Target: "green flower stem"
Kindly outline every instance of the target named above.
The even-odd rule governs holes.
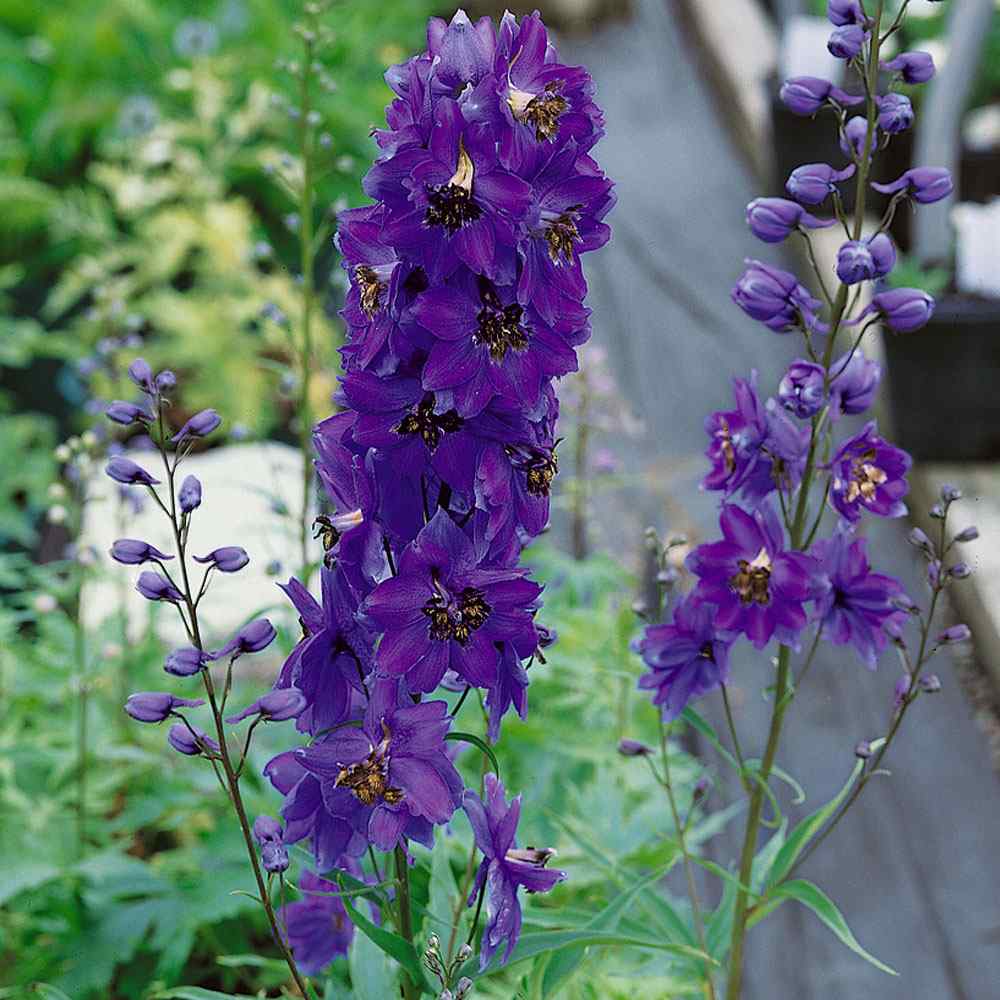
[[[398,929],[401,936],[412,945],[413,941],[413,933],[411,903],[408,866],[405,849],[398,845],[394,850],[398,900]],[[402,993],[405,1000],[419,1000],[420,992],[419,986],[413,982],[409,974],[404,971],[402,975]]]
[[[88,731],[88,687],[86,639],[78,604],[76,621],[74,623],[74,643],[78,674],[78,691],[77,708],[78,712],[77,743],[77,852],[80,859],[84,856],[86,849],[86,804],[89,736]]]

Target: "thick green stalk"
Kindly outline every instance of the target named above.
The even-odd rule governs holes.
[[[401,936],[408,942],[413,943],[413,931],[408,866],[405,849],[398,845],[394,851],[397,882],[398,904],[398,929]],[[402,990],[405,1000],[419,1000],[420,990],[405,970],[402,974]]]

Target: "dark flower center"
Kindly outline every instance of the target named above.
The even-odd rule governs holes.
[[[467,644],[473,632],[486,623],[492,610],[485,600],[482,592],[475,588],[467,587],[458,596],[457,600],[449,598],[439,590],[422,608],[423,614],[430,620],[430,637],[438,641],[447,641],[453,639],[463,646]]]
[[[521,324],[524,309],[516,303],[504,306],[493,288],[486,283],[480,289],[483,306],[477,317],[478,327],[472,338],[476,344],[486,346],[493,361],[499,364],[505,359],[508,350],[523,351],[528,347],[528,334]]]
[[[886,482],[888,477],[884,470],[874,464],[876,454],[874,449],[870,449],[852,460],[852,475],[847,485],[846,500],[850,503],[856,501],[859,497],[866,501],[871,501],[874,497],[878,487]]]
[[[726,471],[730,474],[734,472],[736,465],[736,458],[733,440],[728,421],[724,418],[720,418],[719,429],[715,432],[715,436],[719,443],[720,450],[722,454]]]
[[[698,657],[705,659],[711,662],[715,662],[713,644],[707,641],[699,648]]]
[[[394,429],[396,433],[403,435],[420,435],[429,450],[434,451],[445,434],[458,431],[463,426],[463,420],[453,408],[439,415],[433,411],[434,400],[432,395],[428,394],[403,419]]]
[[[340,771],[335,782],[335,786],[348,788],[363,805],[372,805],[381,800],[391,805],[400,802],[403,798],[402,790],[388,786],[388,729],[383,721],[385,737],[377,747],[373,747],[368,756],[364,760],[348,766]]]
[[[505,450],[513,465],[525,473],[527,492],[533,496],[548,496],[554,479],[558,472],[558,461],[554,448],[541,448],[523,445],[506,445]]]
[[[559,92],[562,86],[562,81],[549,81],[542,93],[533,96],[525,92],[512,89],[508,101],[515,119],[534,128],[537,142],[552,139],[557,134],[559,119],[569,106],[568,102]]]
[[[373,269],[366,265],[358,265],[355,269],[355,276],[360,292],[361,308],[369,318],[373,317],[380,307],[382,294],[384,286]]]
[[[580,238],[576,223],[580,206],[571,206],[569,209],[549,220],[544,234],[548,247],[549,255],[554,264],[558,265],[562,262],[570,262],[573,257],[573,244],[581,239]]]
[[[730,579],[730,585],[739,596],[743,604],[756,603],[763,606],[770,602],[769,584],[771,573],[771,561],[766,549],[762,548],[753,561],[740,560],[738,572]]]
[[[481,208],[472,199],[471,193],[458,185],[449,183],[428,188],[428,204],[424,220],[427,225],[440,225],[453,234],[465,225],[478,219],[481,214]]]

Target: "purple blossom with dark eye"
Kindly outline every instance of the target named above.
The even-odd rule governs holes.
[[[212,655],[212,659],[219,659],[230,656],[234,659],[244,654],[259,652],[268,647],[276,637],[277,631],[270,621],[265,618],[259,618],[251,621],[239,629],[226,645]]]
[[[716,605],[715,627],[721,631],[743,633],[760,650],[773,638],[795,647],[808,619],[803,604],[814,596],[818,580],[818,568],[813,558],[800,552],[786,550],[784,532],[772,505],[764,504],[752,516],[734,505],[725,504],[719,519],[724,539],[698,546],[686,559],[687,568],[700,579],[693,593],[694,599]]]
[[[862,0],[828,0],[828,18],[835,26],[842,26],[855,24],[866,25],[869,21],[864,11]]]
[[[237,546],[224,546],[216,549],[203,556],[193,556],[195,561],[202,564],[207,564],[223,573],[234,573],[244,568],[249,562],[249,556],[244,548]]]
[[[829,466],[831,473],[830,504],[845,520],[854,523],[866,512],[885,517],[902,517],[908,512],[902,500],[909,488],[906,476],[912,461],[907,453],[891,445],[878,435],[875,422],[868,422],[861,432],[845,441],[839,446]]]
[[[138,565],[153,561],[164,561],[173,559],[173,556],[162,552],[156,547],[144,541],[135,539],[119,539],[114,542],[110,550],[111,557],[117,562],[127,565]]]
[[[801,419],[807,419],[819,412],[825,401],[825,371],[821,365],[802,360],[792,362],[779,384],[778,398],[784,408]]]
[[[687,597],[675,606],[671,623],[648,626],[634,648],[649,669],[639,680],[639,688],[653,690],[653,704],[660,708],[664,722],[670,722],[678,717],[690,701],[698,699],[727,682],[729,651],[735,640],[734,634],[721,632],[715,625],[716,608],[694,597]]]
[[[829,195],[837,190],[836,184],[849,178],[856,172],[856,166],[852,163],[840,171],[825,163],[815,163],[801,166],[792,171],[786,183],[786,191],[799,202],[810,205],[817,205],[823,202]]]
[[[301,692],[292,688],[271,691],[255,701],[241,712],[226,719],[227,723],[233,725],[253,715],[259,716],[268,721],[279,722],[294,718],[306,708],[306,700]]]
[[[184,596],[172,583],[159,573],[149,570],[141,573],[136,584],[136,590],[149,601],[164,601],[172,603],[178,603],[184,600]]]
[[[508,642],[521,657],[530,656],[538,644],[532,618],[542,588],[525,578],[525,570],[480,566],[481,557],[472,541],[444,510],[439,510],[402,555],[396,576],[381,583],[364,602],[364,612],[384,634],[377,651],[377,671],[381,676],[404,677],[412,691],[431,692],[450,668],[472,686],[489,688],[497,682],[498,643]]]
[[[487,917],[480,948],[480,970],[487,969],[500,945],[507,942],[501,964],[508,961],[520,937],[522,918],[517,892],[521,888],[530,893],[547,892],[567,877],[565,872],[544,867],[556,852],[551,849],[517,848],[516,830],[520,814],[521,796],[516,796],[508,805],[503,784],[496,775],[489,773],[484,776],[484,801],[470,789],[465,791],[462,804],[473,830],[476,844],[483,855],[467,903],[472,907],[483,890],[487,893],[486,912]]]
[[[888,643],[890,636],[886,629],[905,622],[909,616],[894,603],[905,595],[902,584],[896,578],[872,572],[866,553],[866,539],[854,539],[847,531],[837,530],[832,537],[816,542],[810,551],[818,560],[825,579],[824,587],[816,602],[815,610],[824,638],[836,645],[852,645],[868,668],[875,669],[878,656]]]
[[[150,395],[154,395],[156,391],[154,382],[152,369],[144,359],[138,358],[128,366],[127,373],[132,382],[143,391]]]
[[[889,135],[896,134],[906,131],[912,126],[914,119],[914,112],[909,98],[902,94],[892,92],[877,98],[877,103],[879,111],[878,120],[879,128]]]
[[[112,421],[125,427],[137,422],[147,423],[152,420],[152,416],[144,407],[124,401],[117,400],[109,404],[105,411],[105,415]]]
[[[843,414],[858,414],[864,412],[871,406],[881,378],[882,368],[877,362],[867,359],[860,349],[842,356],[832,363],[830,370],[830,417],[835,421]]]
[[[903,52],[890,60],[881,62],[881,69],[899,73],[905,83],[913,85],[928,82],[935,75],[935,66],[932,54],[924,51]]]
[[[192,475],[188,475],[184,479],[178,492],[178,501],[181,513],[188,514],[200,506],[202,498],[202,489],[200,481]]]
[[[923,290],[914,288],[895,288],[875,295],[870,303],[862,312],[858,318],[860,320],[872,314],[879,316],[894,333],[908,333],[923,327],[930,319],[935,309],[935,299]]]
[[[198,727],[185,723],[177,723],[172,725],[168,733],[167,742],[176,751],[187,756],[197,756],[206,753],[217,754],[221,751],[218,742],[210,737]]]
[[[105,469],[106,474],[115,481],[127,485],[141,485],[150,486],[157,485],[161,482],[135,462],[123,456],[116,456],[110,460]]]
[[[945,168],[933,167],[918,167],[906,171],[896,180],[886,184],[872,183],[872,187],[879,192],[892,195],[899,194],[904,195],[921,204],[930,204],[941,200],[952,194],[954,187],[950,171]]]
[[[813,330],[823,331],[824,326],[818,319],[817,312],[822,306],[821,302],[810,295],[807,289],[799,283],[794,274],[754,260],[746,260],[747,268],[734,287],[731,294],[733,301],[750,317],[763,323],[776,332],[783,333],[794,329],[801,325]]]
[[[409,697],[401,694],[399,681],[384,679],[374,682],[361,729],[343,728],[306,747],[295,750],[295,759],[321,782],[323,804],[330,814],[343,818],[378,850],[391,851],[407,833],[412,819],[436,825],[448,822],[461,801],[463,784],[446,751],[444,740],[451,724],[446,701],[426,701],[415,705]]]
[[[298,887],[303,897],[282,907],[280,913],[295,960],[301,971],[307,975],[317,975],[336,958],[347,955],[354,936],[354,926],[340,897],[341,890],[338,885],[306,869],[299,878]]]
[[[836,58],[850,60],[859,55],[868,39],[868,32],[859,24],[848,24],[836,28],[831,34],[827,43],[828,51]]]
[[[125,704],[125,710],[134,720],[146,723],[159,723],[182,707],[198,707],[205,704],[204,699],[191,699],[181,698],[166,692],[142,692],[130,695]]]
[[[191,676],[199,672],[211,658],[203,651],[194,647],[183,647],[173,650],[167,654],[164,663],[164,671],[176,676]]]
[[[254,838],[260,848],[262,865],[265,871],[272,874],[282,873],[289,868],[289,860],[287,848],[283,840],[283,829],[281,823],[272,817],[265,815],[256,817],[252,830]]]
[[[861,96],[853,96],[834,86],[830,81],[820,78],[808,76],[790,78],[783,83],[779,93],[781,101],[794,113],[801,116],[812,116],[828,103],[845,107],[858,104],[865,98]]]
[[[798,203],[783,198],[757,198],[749,203],[746,210],[747,223],[755,236],[767,243],[780,243],[796,230],[825,228],[835,224],[836,219],[822,220],[811,215]]]
[[[847,121],[840,137],[840,148],[846,156],[852,156],[859,161],[863,156],[868,134],[868,120],[862,116],[854,116]],[[875,146],[877,142],[877,132],[872,136],[872,143],[869,153],[869,160],[874,154]]]
[[[220,426],[222,419],[215,409],[206,409],[192,416],[171,439],[174,443],[178,443],[187,437],[204,437],[210,434]]]
[[[322,567],[320,571],[322,604],[318,603],[300,582],[294,578],[281,586],[299,613],[303,636],[284,663],[276,683],[277,688],[296,686],[305,696],[309,707],[297,718],[296,728],[314,735],[344,722],[350,715],[354,698],[363,695],[366,680],[374,669],[375,634],[361,621],[358,614],[359,596],[342,567],[338,564],[332,568]]]

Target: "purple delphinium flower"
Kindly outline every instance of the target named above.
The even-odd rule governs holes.
[[[200,481],[192,475],[188,475],[182,482],[178,494],[178,503],[182,514],[189,514],[200,506],[202,498],[202,489]]]
[[[780,99],[793,113],[803,116],[812,116],[828,103],[837,106],[846,107],[860,103],[864,98],[860,96],[853,96],[834,86],[830,81],[820,78],[808,76],[790,78],[784,82],[779,93]]]
[[[687,558],[686,565],[699,579],[694,594],[695,599],[716,605],[715,626],[721,630],[744,633],[759,650],[774,636],[784,643],[795,647],[808,619],[803,604],[814,596],[817,583],[817,567],[814,559],[806,554],[787,550],[784,531],[772,506],[763,504],[752,516],[733,504],[725,504],[719,519],[724,539],[698,546]]]
[[[204,754],[207,750],[208,754],[218,754],[220,750],[218,742],[210,737],[199,728],[188,723],[177,723],[172,725],[168,733],[167,742],[175,751],[187,756],[198,756]]]
[[[150,486],[157,485],[161,482],[135,462],[123,456],[116,456],[110,460],[105,470],[106,474],[115,481],[127,485],[139,485]]]
[[[827,12],[828,18],[835,26],[842,26],[855,24],[864,26],[868,24],[869,20],[863,8],[862,0],[829,0]]]
[[[909,98],[902,94],[896,93],[890,93],[877,98],[877,102],[879,110],[878,123],[880,129],[890,135],[896,134],[906,131],[912,126],[914,119],[914,112]]]
[[[400,842],[412,817],[434,824],[446,823],[460,803],[463,783],[445,751],[444,738],[451,724],[446,701],[427,701],[415,704],[406,696],[401,698],[399,682],[392,680],[375,681],[361,729],[343,728],[294,753],[298,763],[321,780],[324,807],[330,814],[342,817],[379,850],[390,851]]]
[[[249,562],[249,556],[244,548],[237,546],[226,546],[215,549],[204,556],[193,556],[194,560],[199,563],[206,564],[224,573],[234,573],[244,568]]]
[[[806,419],[815,415],[822,407],[826,397],[825,382],[825,371],[821,365],[803,360],[796,360],[791,364],[779,383],[778,398],[784,408],[801,419]]]
[[[204,699],[191,699],[181,698],[166,692],[142,692],[130,695],[125,704],[125,711],[136,721],[151,723],[161,722],[181,707],[197,707],[205,704]]]
[[[862,116],[854,116],[848,120],[844,127],[840,140],[840,147],[844,154],[857,160],[863,158],[869,128],[867,119]],[[872,138],[872,145],[869,151],[869,159],[873,156],[878,137],[876,130]]]
[[[639,688],[653,690],[653,704],[659,707],[666,723],[675,720],[690,701],[697,699],[725,683],[728,677],[728,657],[735,638],[733,634],[721,632],[715,625],[716,610],[714,606],[689,596],[675,606],[671,623],[648,626],[634,648],[649,669],[639,680]]]
[[[836,224],[836,219],[821,220],[808,213],[802,206],[796,202],[781,198],[757,198],[749,203],[746,210],[747,223],[755,236],[767,243],[778,243],[787,238],[793,231],[808,229],[825,228]]]
[[[837,645],[852,645],[869,669],[875,669],[879,653],[887,646],[890,636],[886,628],[906,621],[908,615],[897,607],[896,600],[904,595],[902,584],[896,578],[872,572],[866,553],[866,539],[852,537],[848,531],[838,530],[830,538],[817,541],[809,551],[818,561],[824,577],[824,585],[816,601],[815,613],[825,639]]]
[[[215,409],[207,409],[197,413],[189,419],[171,439],[174,443],[178,443],[187,437],[204,437],[210,434],[221,425],[222,419]]]
[[[824,327],[816,314],[823,304],[811,295],[793,274],[755,260],[746,260],[747,267],[730,294],[733,301],[752,318],[761,322],[776,332],[783,333],[801,326],[809,329],[822,331]]]
[[[144,407],[124,401],[117,400],[110,403],[105,411],[106,416],[114,422],[126,426],[139,422],[147,423],[152,420],[151,414]]]
[[[879,316],[894,333],[908,333],[923,327],[930,319],[935,309],[935,299],[923,290],[914,288],[895,288],[875,295],[870,304],[860,313],[859,321],[872,314]]]
[[[837,263],[837,275],[844,284],[851,285],[864,281],[884,277],[894,268],[896,258],[895,249],[891,239],[883,232],[869,239],[845,242],[839,249]]]
[[[856,172],[856,166],[852,163],[840,171],[825,163],[815,163],[801,166],[792,171],[786,183],[786,191],[799,202],[810,205],[819,205],[832,193],[836,191],[838,183],[851,177]]]
[[[140,574],[136,584],[136,590],[146,599],[152,601],[165,601],[171,603],[178,603],[184,601],[184,595],[168,580],[163,576],[155,571],[147,570]]]
[[[341,890],[338,885],[306,869],[297,881],[302,898],[282,907],[280,913],[296,963],[301,971],[307,975],[317,975],[338,956],[346,956],[354,935],[354,925],[350,920],[340,894]]]
[[[303,693],[294,688],[286,688],[272,691],[253,702],[241,712],[226,719],[228,724],[235,724],[253,715],[258,715],[268,721],[280,722],[297,717],[306,707],[307,703]]]
[[[868,33],[860,24],[851,24],[838,27],[831,33],[827,43],[828,50],[835,58],[850,60],[859,55],[868,39]]]
[[[858,414],[864,412],[871,406],[880,381],[882,372],[881,367],[877,362],[867,359],[859,349],[844,355],[832,363],[830,369],[830,418],[835,421],[843,414]]]
[[[383,676],[404,676],[413,691],[433,691],[449,668],[473,686],[490,688],[497,681],[497,642],[509,642],[523,658],[532,654],[538,642],[531,617],[542,588],[525,578],[525,570],[481,567],[474,544],[443,509],[438,511],[400,558],[398,575],[381,583],[365,601],[364,612],[384,633],[377,652],[377,672]]]
[[[287,848],[283,840],[283,829],[282,824],[271,816],[261,815],[254,822],[252,831],[254,838],[261,850],[261,859],[264,870],[270,873],[275,874],[286,871],[289,866],[289,860]]]
[[[211,655],[211,659],[221,659],[229,655],[234,660],[243,654],[259,652],[268,647],[276,637],[277,631],[271,622],[265,618],[252,620],[240,628],[230,640],[220,649]]]
[[[890,60],[880,62],[881,69],[899,73],[904,82],[911,85],[924,83],[932,79],[935,73],[935,63],[931,53],[923,51],[912,51],[902,53]]]
[[[127,374],[134,384],[143,391],[150,395],[154,395],[156,391],[152,369],[144,359],[138,358],[130,364],[127,370]]]
[[[110,550],[111,557],[117,562],[127,565],[139,565],[152,561],[164,561],[173,559],[173,556],[162,552],[157,548],[149,543],[135,539],[119,539],[114,542]]]
[[[167,654],[164,663],[164,671],[176,676],[191,676],[197,673],[203,668],[210,658],[205,652],[194,647],[182,647]]]
[[[483,855],[467,904],[473,906],[481,891],[486,891],[486,925],[483,931],[480,949],[480,970],[487,969],[500,945],[507,942],[502,962],[508,961],[520,936],[522,917],[517,892],[520,887],[531,893],[550,891],[559,882],[566,878],[565,872],[544,867],[555,852],[550,849],[518,848],[516,838],[521,802],[520,796],[515,797],[508,806],[503,785],[496,775],[489,773],[484,778],[484,800],[470,790],[465,791],[462,804],[474,832],[476,844]]]
[[[907,453],[891,445],[878,435],[875,422],[869,422],[861,432],[842,443],[838,448],[829,466],[831,471],[830,504],[846,521],[857,522],[865,511],[884,517],[900,517],[908,512],[902,498],[909,490],[906,475],[912,460]]]
[[[932,204],[947,197],[955,190],[949,169],[937,167],[918,167],[906,171],[894,181],[883,184],[873,182],[872,187],[879,192],[892,195],[902,194],[921,204]]]

